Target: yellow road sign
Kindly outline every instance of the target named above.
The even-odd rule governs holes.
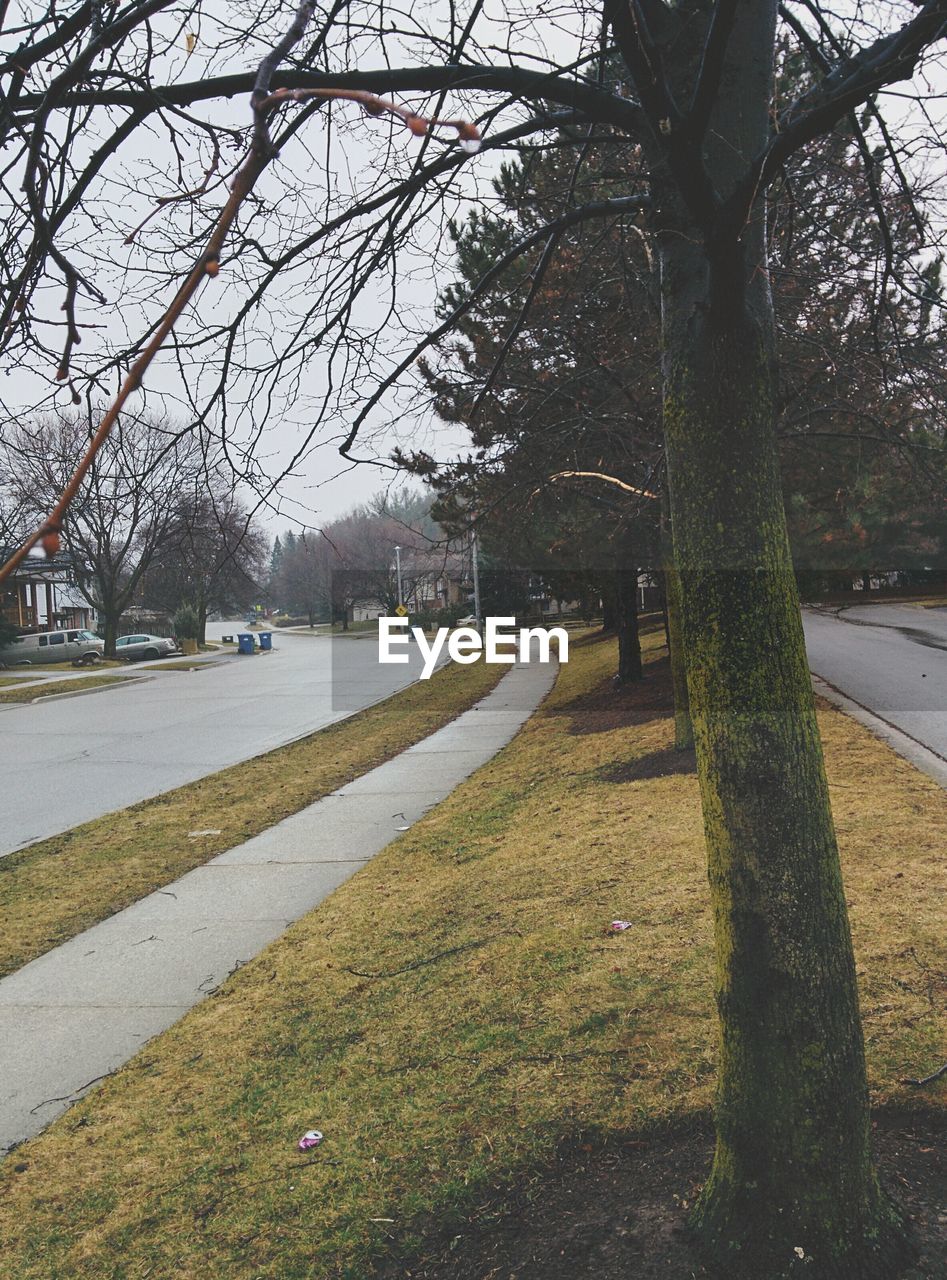
[[[404,604],[399,604],[395,610],[396,615],[400,617],[406,617],[409,612],[407,608]]]

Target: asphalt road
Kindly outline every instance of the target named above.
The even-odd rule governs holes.
[[[414,644],[409,665],[379,665],[376,640],[277,633],[271,654],[229,658],[199,671],[148,672],[149,681],[44,703],[0,708],[0,725],[4,746],[4,776],[0,791],[0,856],[104,814],[161,793],[277,747],[342,718],[382,698],[416,679],[422,667]],[[216,635],[240,630],[231,624],[216,627]]]
[[[803,615],[810,669],[843,693],[947,760],[947,608],[924,608],[905,605],[879,604],[849,607],[836,611],[806,609]]]

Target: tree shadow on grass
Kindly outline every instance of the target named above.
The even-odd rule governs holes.
[[[678,775],[696,775],[696,761],[694,749],[678,750],[672,747],[650,753],[629,761],[616,761],[602,767],[596,771],[596,776],[599,780],[610,783],[620,783]]]
[[[673,700],[669,662],[666,656],[645,665],[645,679],[616,688],[611,676],[605,679],[593,690],[556,707],[556,713],[572,718],[567,732],[574,735],[593,734],[631,725],[639,725],[666,718],[673,713]]]
[[[422,1231],[423,1246],[410,1258],[389,1258],[371,1273],[378,1280],[547,1280],[684,1280],[685,1276],[728,1280],[732,1273],[707,1270],[686,1231],[687,1212],[709,1169],[714,1137],[709,1117],[704,1114],[641,1133],[577,1134],[563,1142],[548,1165],[525,1174],[520,1183],[480,1194],[473,1209]],[[893,1107],[876,1111],[874,1143],[882,1180],[910,1217],[917,1260],[899,1275],[899,1280],[943,1280],[947,1275],[947,1217],[942,1210],[947,1192],[947,1163],[941,1154],[946,1133],[944,1113],[931,1109],[903,1111]]]

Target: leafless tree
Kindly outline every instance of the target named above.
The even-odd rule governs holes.
[[[424,504],[402,508],[398,514],[382,500],[357,508],[326,526],[322,533],[332,552],[328,567],[332,578],[332,596],[336,611],[343,616],[355,605],[360,604],[391,615],[399,604],[398,558],[400,554],[401,572],[400,592],[404,603],[415,611],[438,577],[444,573],[450,550],[447,538],[431,521]]]
[[[200,631],[197,640],[204,641],[208,615],[215,610],[226,613],[243,610],[262,595],[266,559],[269,549],[268,539],[234,488],[233,479],[219,468],[199,471],[189,477],[167,498],[163,536],[141,581],[139,597],[145,605],[173,614],[183,605],[190,605],[197,614]]]
[[[173,531],[173,514],[180,492],[204,475],[204,456],[196,439],[181,434],[167,422],[146,415],[124,418],[97,457],[79,497],[71,504],[64,528],[65,549],[72,562],[78,587],[100,616],[104,629],[106,655],[113,656],[121,616],[135,598],[144,575]],[[4,431],[0,468],[4,488],[21,510],[22,519],[41,520],[65,486],[96,424],[72,412],[32,419]]]

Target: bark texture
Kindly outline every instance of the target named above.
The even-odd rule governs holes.
[[[640,681],[643,676],[638,619],[637,569],[622,569],[617,572],[617,628],[619,645],[618,684]]]
[[[667,428],[677,557],[680,569],[684,647],[705,825],[715,932],[720,1029],[716,1161],[693,1220],[712,1253],[734,1265],[745,1256],[755,1277],[788,1273],[800,1250],[817,1264],[808,1274],[869,1275],[871,1254],[887,1257],[889,1216],[878,1189],[870,1158],[867,1087],[850,932],[778,484],[768,355],[758,331],[737,334],[710,323],[668,379]]]
[[[694,745],[693,727],[691,721],[681,629],[681,591],[679,574],[671,558],[666,561],[664,572],[666,619],[666,627],[672,682],[674,706],[675,749],[686,750]]]
[[[100,614],[103,631],[103,637],[104,647],[103,656],[107,658],[115,658],[116,652],[116,643],[118,635],[118,625],[121,616],[119,612],[107,611],[103,609]]]

